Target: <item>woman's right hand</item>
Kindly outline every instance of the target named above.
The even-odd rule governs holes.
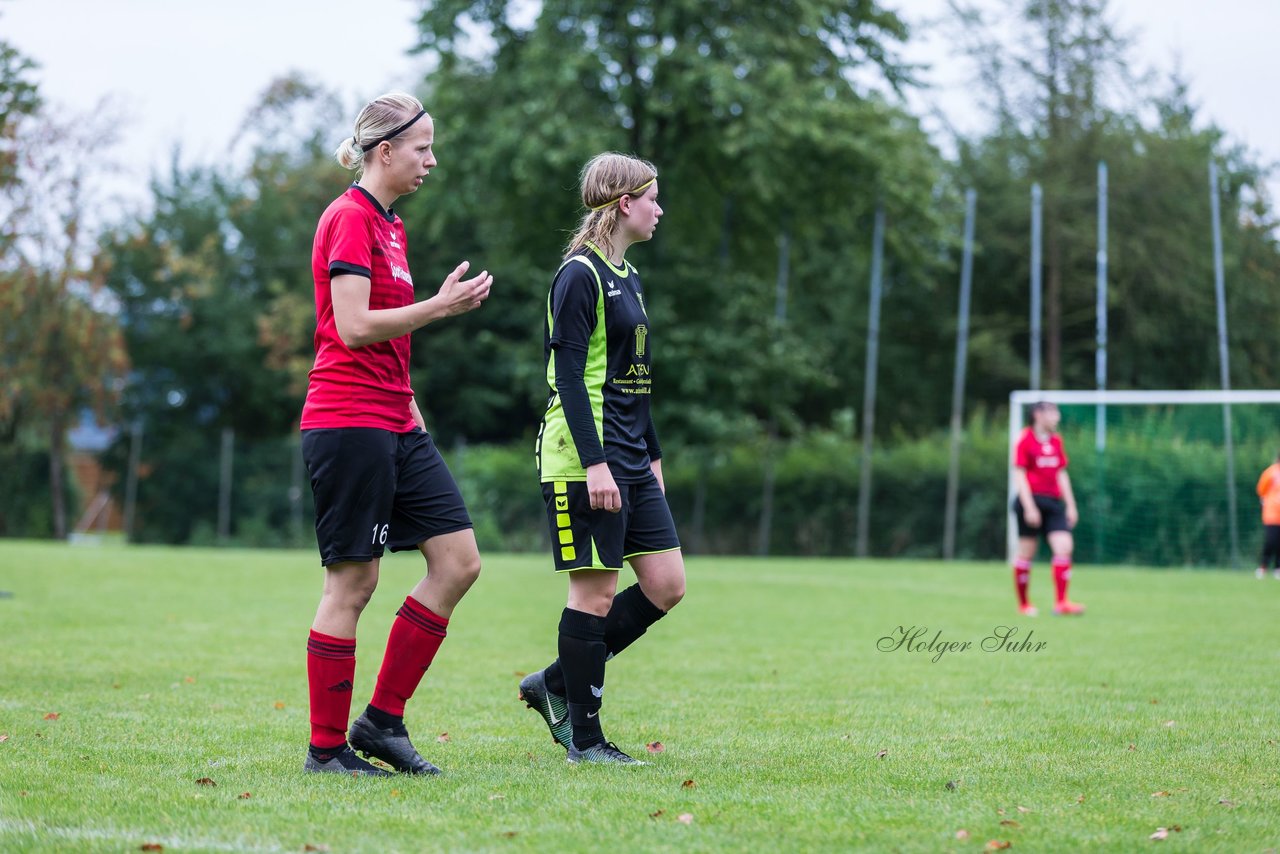
[[[588,467],[586,471],[589,496],[591,509],[603,509],[609,512],[618,513],[621,509],[621,499],[620,492],[608,467],[607,463],[601,462]]]
[[[470,265],[468,261],[463,261],[444,281],[435,297],[440,303],[442,316],[447,317],[469,312],[479,307],[488,296],[492,282],[492,276],[485,271],[470,279],[462,279],[469,269]]]

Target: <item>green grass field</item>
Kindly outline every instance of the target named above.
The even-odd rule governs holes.
[[[1082,620],[1016,617],[1009,570],[1001,565],[710,558],[690,560],[686,602],[609,667],[606,731],[622,748],[653,761],[645,768],[570,767],[536,716],[515,699],[519,676],[548,662],[565,587],[538,556],[487,556],[482,578],[454,615],[447,642],[406,715],[422,754],[446,769],[443,778],[349,779],[301,775],[308,730],[304,643],[323,575],[312,553],[70,546],[0,541],[0,635],[0,851],[136,851],[149,844],[182,851],[526,851],[761,850],[981,851],[996,842],[1034,851],[1117,850],[1259,851],[1280,845],[1280,583],[1243,573],[1078,568],[1072,593],[1090,608]],[[368,700],[393,612],[421,571],[420,557],[400,554],[384,561],[381,586],[360,626],[355,709]],[[943,653],[878,648],[902,626],[973,647]],[[1041,650],[983,652],[980,643],[1000,626],[1013,626]],[[1046,613],[1050,604],[1049,568],[1041,561],[1033,574],[1032,593]]]

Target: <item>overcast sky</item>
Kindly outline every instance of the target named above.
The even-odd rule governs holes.
[[[118,157],[140,186],[179,141],[188,161],[215,162],[222,157],[247,111],[272,79],[295,70],[305,72],[356,104],[391,88],[413,88],[422,75],[423,60],[405,55],[415,36],[417,0],[45,0],[0,0],[0,36],[41,64],[35,76],[47,100],[83,112],[109,96],[126,117]],[[1280,32],[1280,0],[1111,0],[1111,12],[1123,28],[1137,34],[1134,58],[1140,66],[1168,71],[1179,64],[1204,117],[1218,124],[1268,162],[1280,161],[1280,111],[1274,104],[1280,76],[1270,58]],[[982,120],[969,97],[970,67],[951,52],[944,36],[922,28],[907,56],[935,66],[925,77],[936,88],[911,100],[917,112],[936,104],[957,128],[979,129]],[[880,0],[921,26],[945,12],[946,0]],[[334,128],[335,147],[346,128]],[[1280,181],[1273,180],[1273,201]]]

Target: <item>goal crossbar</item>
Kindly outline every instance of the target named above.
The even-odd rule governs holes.
[[[1016,411],[1017,407],[1030,405],[1042,401],[1064,404],[1137,405],[1158,405],[1164,403],[1189,404],[1221,404],[1280,403],[1280,390],[1195,390],[1191,391],[1165,390],[1125,391],[1099,390],[1017,390],[1010,393],[1011,417],[1021,421],[1021,413]]]

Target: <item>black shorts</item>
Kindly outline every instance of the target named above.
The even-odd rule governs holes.
[[[580,481],[554,481],[542,483],[551,536],[555,571],[560,572],[582,569],[621,570],[625,560],[641,555],[677,550],[680,546],[673,519],[665,496],[652,473],[644,482],[618,484],[622,502],[621,512],[612,513],[602,509],[592,510],[586,482]]]
[[[1021,501],[1015,497],[1011,505],[1016,519],[1018,535],[1021,538],[1030,538],[1058,531],[1071,531],[1066,515],[1065,503],[1062,499],[1041,495],[1033,495],[1033,500],[1041,515],[1041,525],[1037,528],[1030,527],[1025,520]]]
[[[302,449],[315,500],[317,539],[323,566],[344,562],[367,562],[382,556],[385,547],[395,551],[411,549],[431,537],[471,528],[472,523],[454,479],[428,433],[420,429],[403,434],[375,428],[319,428],[302,432]]]

